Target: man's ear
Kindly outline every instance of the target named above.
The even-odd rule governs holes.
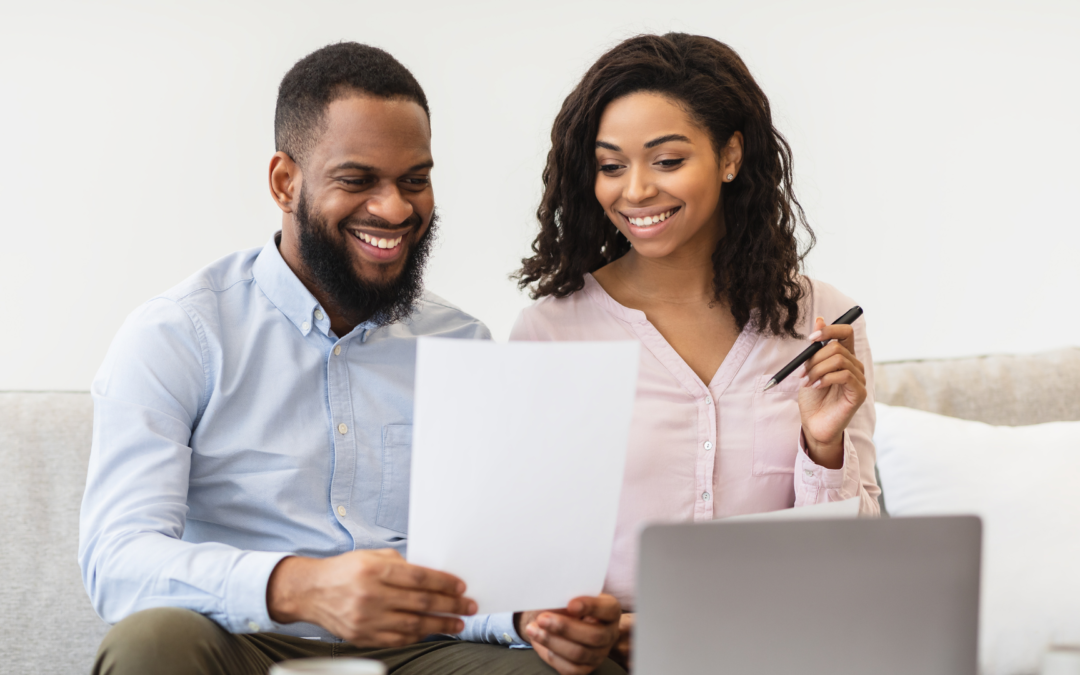
[[[299,196],[302,185],[302,175],[299,167],[290,156],[280,151],[275,153],[271,159],[269,170],[269,181],[271,194],[275,202],[284,213],[293,213],[294,203]]]

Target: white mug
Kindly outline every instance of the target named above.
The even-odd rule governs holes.
[[[1041,675],[1080,675],[1080,646],[1053,646],[1044,654]]]
[[[310,658],[285,661],[278,663],[271,667],[268,675],[386,675],[386,666],[382,662],[366,659],[340,658]]]

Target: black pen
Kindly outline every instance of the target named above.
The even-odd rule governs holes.
[[[830,341],[815,342],[801,353],[771,378],[763,391],[768,390],[782,381],[808,360]],[[863,314],[861,306],[855,306],[840,317],[831,325],[850,325]]]

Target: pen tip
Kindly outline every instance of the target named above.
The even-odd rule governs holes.
[[[777,383],[775,379],[770,379],[770,380],[764,388],[763,391],[767,391],[776,385]]]

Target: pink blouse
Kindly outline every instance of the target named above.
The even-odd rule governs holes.
[[[769,379],[809,344],[802,340],[765,336],[746,326],[708,385],[702,381],[646,318],[644,313],[618,304],[591,275],[586,275],[584,289],[563,299],[545,297],[521,313],[511,333],[511,340],[562,341],[639,340],[642,346],[637,390],[615,536],[604,592],[614,595],[628,611],[634,607],[638,533],[650,522],[701,521],[860,497],[862,514],[877,515],[879,489],[875,480],[873,370],[864,317],[854,323],[856,355],[866,368],[868,397],[846,430],[844,467],[832,470],[816,465],[802,449],[797,394],[801,382],[794,374],[767,392],[762,391]],[[810,280],[811,288],[798,331],[809,335],[815,316],[831,322],[856,304],[827,283]]]

